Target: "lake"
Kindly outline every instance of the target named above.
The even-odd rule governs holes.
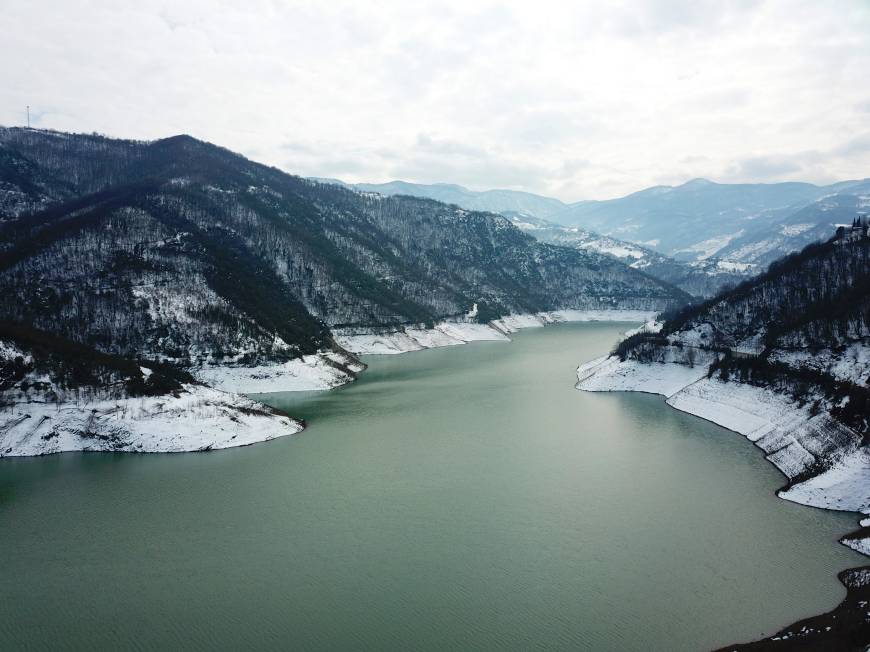
[[[744,437],[666,406],[660,397],[641,394],[593,394],[574,390],[576,365],[608,351],[628,324],[586,323],[521,331],[511,343],[487,342],[401,355],[363,358],[370,366],[357,382],[330,392],[261,396],[266,401],[308,421],[308,429],[299,435],[240,449],[173,455],[78,454],[0,460],[0,650],[40,649],[549,650],[696,650],[761,637],[797,619],[833,608],[846,594],[835,573],[867,561],[835,541],[856,526],[855,516],[791,504],[773,496],[785,479]]]

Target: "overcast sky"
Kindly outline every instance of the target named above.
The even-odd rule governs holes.
[[[616,196],[654,184],[675,184],[700,176],[723,182],[801,180],[819,183],[870,176],[870,1],[637,1],[597,3],[386,2],[161,2],[0,0],[0,125],[23,124],[25,104],[31,104],[32,126],[146,139],[186,132],[297,174],[338,177],[348,181],[452,182],[475,188],[507,187],[552,195],[568,201]]]

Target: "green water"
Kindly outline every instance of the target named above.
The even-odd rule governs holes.
[[[804,616],[832,608],[845,593],[834,574],[865,559],[837,544],[835,539],[855,526],[854,517],[790,504],[772,495],[784,479],[752,445],[738,435],[669,408],[658,397],[638,394],[590,394],[573,390],[576,363],[607,351],[626,324],[576,324],[520,332],[512,343],[482,343],[405,355],[367,358],[370,368],[357,383],[329,393],[268,396],[268,401],[308,420],[310,429],[297,436],[241,449],[179,455],[72,454],[0,462],[0,649],[383,650],[695,650],[760,636]]]

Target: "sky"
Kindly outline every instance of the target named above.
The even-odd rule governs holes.
[[[457,183],[474,189],[509,188],[554,196],[566,201],[615,197],[658,184],[675,185],[700,176],[720,182],[831,181],[870,177],[870,0],[613,1],[609,2],[395,2],[163,1],[0,0],[0,126],[23,125],[29,103],[32,126],[147,140],[185,132],[295,174],[374,182],[393,180]]]

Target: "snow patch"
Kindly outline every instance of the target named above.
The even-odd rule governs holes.
[[[185,385],[177,395],[96,401],[78,404],[71,402],[57,404],[41,402],[18,403],[0,412],[0,457],[40,455],[74,451],[165,453],[219,449],[252,444],[296,433],[303,429],[303,424],[245,397],[197,385]]]
[[[194,377],[199,381],[228,392],[247,393],[259,393],[322,390],[333,388],[353,380],[356,373],[365,367],[349,357],[333,352],[320,352],[283,363],[245,367],[227,366],[205,366],[192,370]]]

